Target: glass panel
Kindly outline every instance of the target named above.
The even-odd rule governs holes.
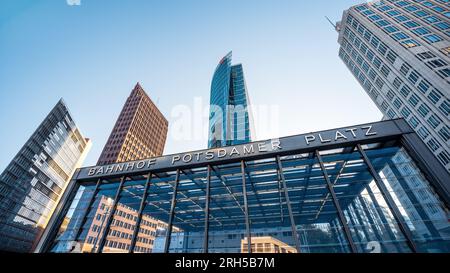
[[[110,215],[114,202],[115,197],[120,183],[120,178],[115,179],[111,179],[107,181],[103,181],[99,188],[99,190],[94,199],[93,205],[91,206],[87,215],[85,224],[83,225],[79,239],[81,252],[91,252],[93,253],[98,251],[99,244],[103,236],[107,223],[108,218]]]
[[[401,213],[403,221],[406,223],[412,232],[413,238],[420,252],[450,252],[450,233],[449,210],[444,205],[427,180],[405,149],[397,146],[367,150],[366,153],[385,184]]]
[[[135,252],[145,252],[160,253],[164,252],[165,245],[170,212],[175,181],[176,172],[169,172],[167,173],[159,173],[155,174],[150,185],[149,192],[146,201],[145,207],[142,218],[143,222],[141,225],[136,245]],[[148,247],[142,245],[147,243],[151,245]]]
[[[297,253],[296,245],[294,239],[285,196],[281,179],[279,179],[277,164],[276,159],[272,158],[247,163],[246,172],[248,199],[251,224],[251,237],[253,249],[253,253]],[[299,188],[291,188],[288,195],[295,195]]]
[[[345,217],[358,252],[374,253],[387,252],[411,252],[402,233],[393,215],[362,158],[359,152],[349,148],[341,153],[324,155],[323,160],[340,205]]]
[[[205,201],[206,191],[206,168],[181,171],[177,197],[177,201],[175,209],[169,252],[184,253],[201,253],[203,250],[204,230],[205,216],[204,210],[206,205]]]
[[[139,209],[141,202],[146,181],[146,177],[141,176],[127,179],[124,184],[118,199],[116,208],[108,233],[103,251],[105,253],[125,253],[129,251],[134,230],[135,230]]]
[[[79,186],[76,194],[71,202],[69,209],[62,222],[55,239],[54,244],[51,248],[51,252],[81,252],[81,242],[76,238],[77,234],[80,229],[84,216],[88,208],[89,202],[93,196],[96,185],[96,183],[89,183]]]
[[[242,187],[242,182],[241,167],[240,163],[236,163],[213,167],[211,174],[210,207],[209,246],[208,253],[235,253],[248,252],[245,248],[246,242],[246,230],[244,208],[244,201]]]
[[[344,234],[343,229],[338,219],[338,215],[325,181],[323,173],[317,160],[313,154],[302,154],[282,158],[282,164],[298,234],[300,238],[301,253],[331,253],[350,252],[349,246]],[[282,235],[292,236],[290,231],[286,231]]]

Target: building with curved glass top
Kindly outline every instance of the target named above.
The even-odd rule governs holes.
[[[395,252],[450,252],[450,176],[404,119],[397,119],[269,140],[102,166],[80,168],[73,177],[38,247],[38,252],[74,252],[197,253],[284,252],[288,253]]]
[[[241,64],[235,65],[231,65],[232,57],[232,52],[229,52],[219,63],[214,73],[211,86],[209,126],[209,130],[208,147],[210,148],[241,144],[250,142],[252,137],[251,122],[251,114],[248,110],[248,106],[250,105],[244,77],[243,68]]]

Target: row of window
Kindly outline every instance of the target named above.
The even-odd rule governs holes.
[[[394,118],[399,116],[390,108],[388,103],[379,98],[379,92],[373,89],[372,85],[362,72],[362,69],[374,81],[376,86],[381,90],[384,84],[385,80],[377,78],[377,74],[364,59],[352,46],[346,39],[348,37],[368,59],[372,61],[372,67],[382,67],[383,63],[380,58],[375,66],[373,62],[374,58],[372,50],[367,49],[367,45],[361,45],[364,44],[350,29],[346,28],[344,31],[344,38],[341,46],[349,51],[349,56],[344,51],[340,51],[340,56],[347,64],[357,78],[376,102],[378,102],[381,107],[390,118]],[[419,97],[411,92],[412,90],[406,85],[402,86],[403,82],[397,77],[394,81],[394,85],[400,89],[400,93],[405,97],[410,96],[408,100],[414,107],[418,105],[420,101]],[[428,97],[431,102],[438,103],[440,99],[444,97],[438,90],[430,89],[430,84],[424,92],[428,91]],[[444,122],[437,116],[433,114],[426,120],[435,129]],[[446,125],[439,129],[439,136],[446,142],[449,138],[449,129]],[[394,93],[390,91],[391,100],[397,109],[401,109],[403,102],[398,98],[394,100]],[[434,152],[438,148],[442,147],[436,140],[432,139],[427,144]],[[421,104],[418,111],[424,115],[428,115],[431,111],[427,105]],[[448,108],[448,101],[444,100],[441,105],[442,112],[448,116],[448,112],[444,109]],[[407,108],[402,108],[402,115],[406,118],[411,115],[411,111]],[[419,123],[417,118],[412,115],[410,122],[415,128]],[[356,63],[360,64],[360,69],[348,60],[351,54]],[[415,74],[410,77],[413,81],[417,81],[419,77]],[[444,152],[441,160],[447,165],[446,156]],[[409,69],[403,68],[402,74],[409,72]],[[360,23],[356,22],[352,27],[358,27]],[[387,81],[387,73],[382,73],[385,77]],[[355,21],[353,18],[352,23]]]
[[[419,42],[412,38],[390,22],[374,12],[367,5],[363,5],[355,8],[381,29],[406,48],[416,47],[421,45]],[[398,11],[381,1],[382,5],[373,4],[382,12],[386,12],[384,14],[390,16],[399,15],[392,18],[411,32],[420,37],[428,43],[432,44],[444,40],[439,35],[434,33],[428,28],[412,20]],[[443,79],[450,77],[450,67],[440,68],[449,65],[440,59],[435,65],[428,63],[426,63],[429,67],[436,70],[435,72]],[[450,25],[447,21],[438,23],[441,28],[450,29]]]
[[[347,57],[343,57],[344,61],[355,76],[361,83],[368,93],[372,98],[380,107],[385,114],[391,119],[403,116],[408,122],[416,131],[421,131],[417,133],[423,138],[425,137],[420,133],[423,129],[429,131],[424,127],[417,128],[421,125],[421,123],[414,114],[413,115],[407,106],[403,106],[400,111],[401,115],[397,115],[389,106],[389,105],[380,95],[380,94],[363,74],[361,70],[349,59],[347,54]],[[443,150],[436,154],[437,158],[445,165],[450,164],[450,154],[445,150]],[[426,143],[429,148],[434,152],[442,147],[434,138],[430,138]],[[441,138],[449,140],[450,135],[450,128],[447,126],[443,126],[438,132]],[[428,123],[436,123],[433,117],[428,118]],[[419,112],[424,110],[427,106],[422,104],[420,108]],[[400,107],[402,105],[398,102]],[[424,128],[421,130],[419,129]]]

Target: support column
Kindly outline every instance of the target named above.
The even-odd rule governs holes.
[[[209,215],[210,211],[209,207],[210,203],[210,188],[211,172],[211,168],[208,164],[207,169],[207,182],[206,186],[205,213],[205,221],[204,234],[203,251],[204,253],[208,253],[209,235]]]
[[[357,148],[368,168],[373,177],[375,182],[384,198],[385,198],[386,202],[402,232],[406,239],[409,246],[413,252],[417,252],[417,248],[415,242],[413,241],[413,237],[411,231],[402,219],[402,216],[387,188],[379,175],[376,171],[368,157],[363,149],[358,143]]]
[[[97,253],[101,253],[103,250],[110,227],[116,210],[121,191],[122,191],[125,179],[124,175],[121,179],[118,189],[115,196],[111,211],[108,217],[107,223],[102,233],[102,238],[101,236],[99,244],[98,248]]]
[[[277,162],[279,175],[281,179],[281,182],[283,186],[283,189],[290,219],[291,224],[292,234],[294,238],[294,241],[296,245],[297,252],[300,253],[301,249],[300,247],[300,243],[297,229],[296,224],[294,219],[290,200],[284,175],[280,158],[280,156],[276,157]]]
[[[317,149],[315,153],[318,160],[324,176],[329,192],[331,195],[334,204],[338,214],[338,217],[341,223],[345,233],[347,239],[350,245],[350,247],[353,253],[357,253],[357,249],[351,236],[351,233],[346,220],[343,213],[338,200],[337,199],[334,189],[327,172],[323,163],[322,158],[318,150]]]
[[[82,217],[81,225],[77,231],[75,238],[74,236],[74,241],[78,241],[79,236],[81,235],[82,229],[87,220],[87,216],[91,210],[93,208],[91,208],[95,200],[95,196],[97,195],[99,187],[101,183],[101,179],[98,179],[93,194],[89,200],[88,202],[88,206]]]
[[[245,165],[244,161],[241,161],[242,184],[243,189],[244,205],[244,209],[246,225],[247,239],[248,249],[248,253],[252,253],[251,246],[251,235],[249,218],[248,214],[248,204],[246,186],[245,169]]]
[[[172,199],[171,208],[169,218],[168,226],[165,243],[164,249],[164,253],[168,253],[170,245],[173,222],[173,221],[175,210],[177,199],[178,186],[179,182],[180,171],[178,168],[176,172],[176,177],[173,194]]]
[[[152,173],[149,173],[144,188],[144,190],[142,198],[138,212],[137,219],[133,233],[130,246],[129,253],[134,253],[134,249],[136,244],[138,233],[139,231],[142,218],[142,214],[145,207],[145,202],[147,198],[148,194],[148,190],[150,186],[151,182]]]

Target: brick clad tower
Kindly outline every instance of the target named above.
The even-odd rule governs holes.
[[[168,131],[168,121],[163,115],[145,92],[139,83],[137,83],[127,100],[113,129],[98,161],[97,165],[103,165],[142,159],[162,155]]]

